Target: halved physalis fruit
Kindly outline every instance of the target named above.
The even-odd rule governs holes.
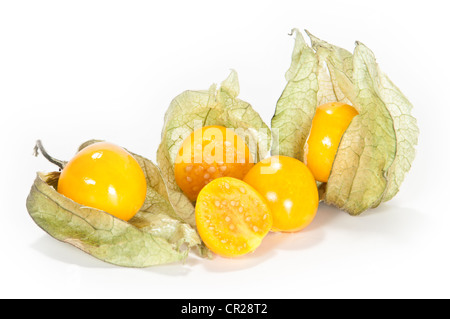
[[[261,243],[272,227],[272,216],[271,211],[265,199],[252,187],[243,181],[229,177],[222,177],[214,180],[204,187],[198,196],[195,213],[197,226],[200,236],[207,247],[213,252],[224,257],[238,257],[249,253],[255,250]]]
[[[253,159],[248,147],[242,138],[232,130],[222,126],[207,126],[196,130],[185,139],[178,153],[175,163],[174,171],[177,184],[190,200],[195,201],[201,189],[210,182],[215,179],[221,177],[233,177],[241,180],[254,164]]]

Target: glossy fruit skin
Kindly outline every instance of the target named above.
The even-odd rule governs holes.
[[[254,164],[252,156],[245,142],[232,130],[222,126],[206,126],[195,131],[185,139],[179,151],[175,162],[174,171],[177,184],[188,198],[192,201],[196,200],[199,193],[203,187],[216,178],[225,177],[233,177],[241,180]]]
[[[82,205],[98,209],[106,212],[125,221],[130,220],[141,208],[146,198],[147,186],[146,178],[140,166],[133,156],[122,148],[113,144],[105,142],[101,142],[90,145],[79,152],[63,169],[58,184],[58,192],[65,196]]]
[[[319,199],[316,181],[307,167],[300,160],[285,156],[272,156],[256,164],[245,176],[244,181],[256,189],[267,201],[272,212],[273,220],[272,232],[294,232],[299,231],[307,227],[315,218],[318,207]]]
[[[222,177],[214,180],[204,187],[201,191],[198,197],[195,210],[196,223],[199,234],[206,246],[213,252],[221,256],[230,258],[242,256],[255,250],[261,243],[263,239],[269,232],[272,226],[272,215],[267,202],[255,189],[241,180],[229,177]]]
[[[329,177],[339,144],[341,140],[342,136],[352,120],[358,113],[354,107],[347,104],[337,102],[333,102],[319,106],[316,110],[309,137],[305,145],[305,154],[304,161],[313,174],[316,180],[320,182],[327,182]]]

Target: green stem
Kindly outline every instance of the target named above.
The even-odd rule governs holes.
[[[43,146],[41,141],[39,140],[38,140],[34,149],[34,155],[37,156],[39,155],[39,152],[50,162],[54,164],[60,168],[62,170],[66,166],[68,162],[59,160],[54,158],[48,154],[48,153]]]

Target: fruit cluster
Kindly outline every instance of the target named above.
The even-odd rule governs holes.
[[[296,37],[291,66],[286,74],[287,84],[279,99],[269,128],[250,104],[239,99],[239,84],[235,70],[218,88],[214,85],[203,91],[186,91],[174,98],[165,115],[160,145],[157,152],[157,165],[143,157],[111,143],[92,140],[82,145],[74,158],[67,162],[56,160],[47,153],[39,141],[35,149],[60,168],[60,172],[38,173],[27,201],[29,214],[38,225],[56,239],[69,243],[106,262],[127,267],[145,267],[184,260],[192,247],[198,248],[201,256],[208,257],[213,253],[226,257],[237,257],[253,252],[270,232],[299,232],[310,225],[317,213],[320,200],[356,216],[393,198],[398,191],[414,158],[418,135],[417,122],[411,114],[412,106],[408,100],[379,68],[371,51],[359,41],[353,53],[316,38],[308,32],[312,45],[307,45],[299,31],[293,30]]]

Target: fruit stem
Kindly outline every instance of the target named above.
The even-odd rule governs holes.
[[[38,140],[34,148],[34,156],[38,157],[40,151],[43,156],[50,162],[54,164],[60,168],[62,170],[66,166],[68,162],[59,160],[54,158],[48,154],[48,153],[43,146],[42,142],[39,140]]]

